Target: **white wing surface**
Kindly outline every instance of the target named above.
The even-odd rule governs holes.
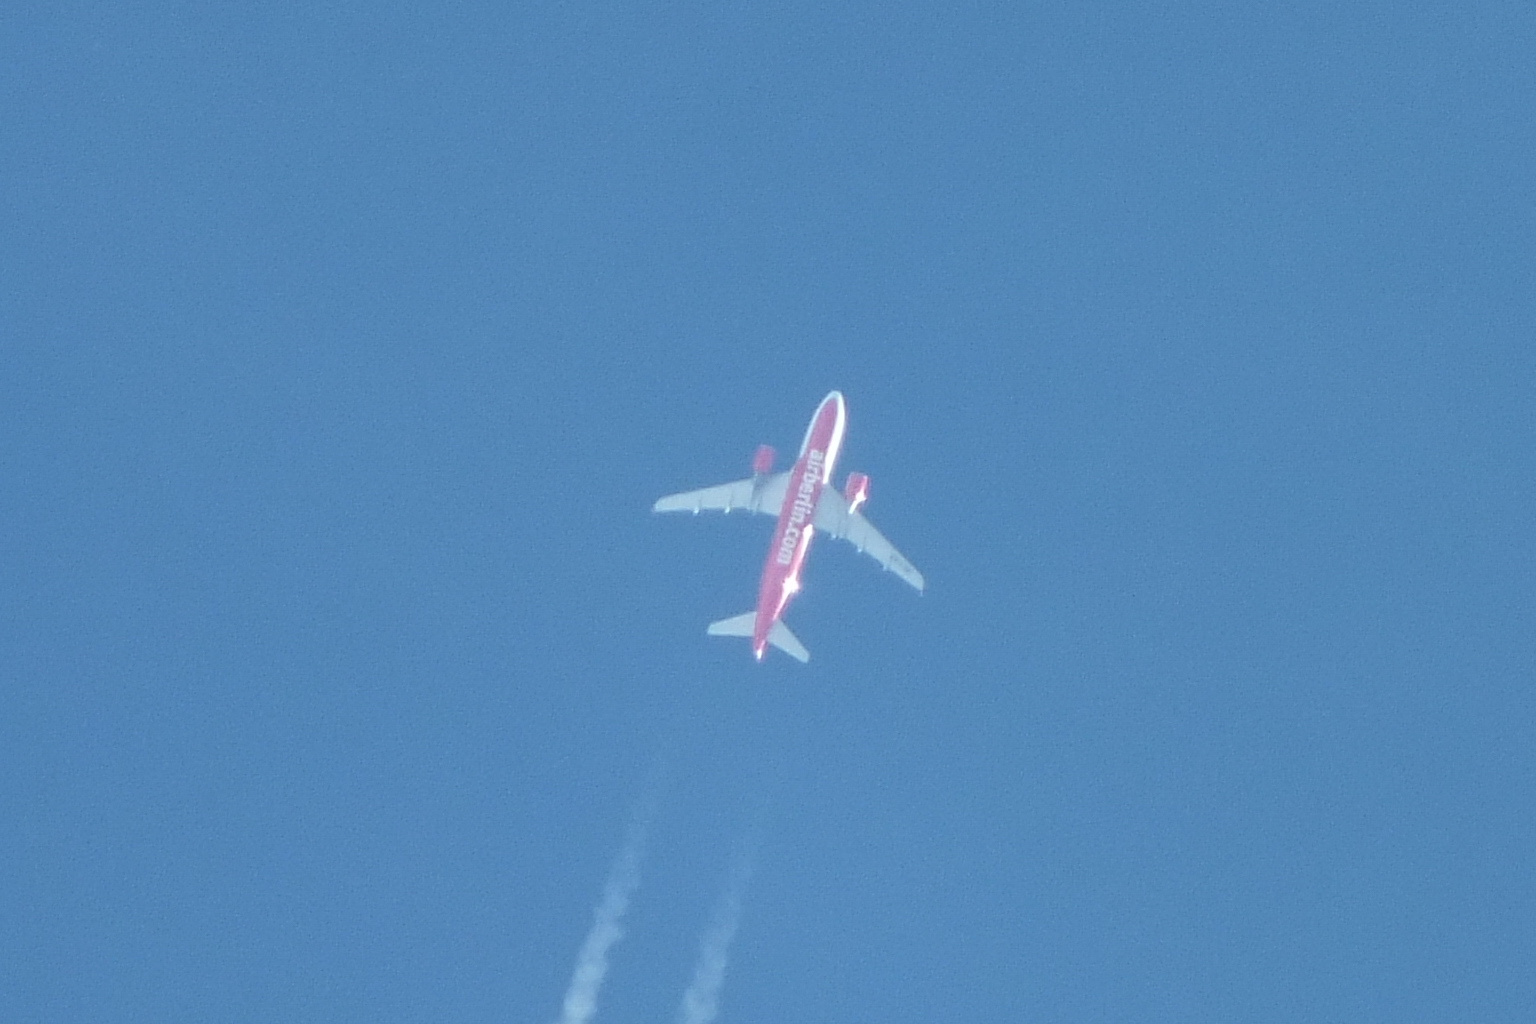
[[[783,472],[759,478],[755,477],[715,486],[671,495],[659,499],[653,507],[653,512],[668,512],[685,511],[697,513],[701,511],[718,511],[729,512],[737,509],[776,516],[781,510],[789,473]]]
[[[850,512],[843,495],[829,487],[823,490],[814,518],[814,523],[818,530],[849,541],[859,550],[871,556],[887,570],[893,572],[903,580],[921,592],[925,586],[924,578],[869,521],[857,512]]]

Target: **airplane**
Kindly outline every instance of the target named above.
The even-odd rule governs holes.
[[[800,572],[817,530],[847,540],[921,593],[926,585],[923,577],[857,510],[869,496],[869,477],[856,471],[848,475],[843,493],[828,487],[843,439],[846,423],[846,405],[843,395],[835,389],[821,402],[808,427],[796,462],[788,472],[772,473],[776,450],[765,444],[758,447],[752,460],[752,478],[662,497],[654,505],[653,512],[718,510],[728,513],[736,509],[777,516],[777,525],[765,559],[756,610],[715,622],[706,629],[710,636],[750,637],[754,657],[760,662],[770,644],[804,663],[809,661],[808,651],[781,620],[787,606],[801,587]]]

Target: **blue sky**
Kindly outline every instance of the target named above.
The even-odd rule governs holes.
[[[0,467],[0,1016],[9,1021],[553,1021],[636,800],[656,797],[641,876],[601,993],[597,1023],[674,1020],[705,925],[745,843],[757,851],[720,1003],[720,1021],[1516,1021],[1536,1013],[1533,492],[1536,17],[1527,4],[1300,4],[1279,11],[1211,4],[264,4],[237,8],[149,2],[34,6],[6,13],[0,38]],[[835,387],[850,404],[843,467],[872,475],[870,516],[929,579],[921,598],[842,545],[819,543],[788,621],[814,655],[807,667],[702,634],[706,623],[751,608],[769,522],[648,515],[657,495],[743,476],[758,442],[793,450],[818,399]]]

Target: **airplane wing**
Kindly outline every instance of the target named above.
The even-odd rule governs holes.
[[[823,490],[814,518],[814,525],[823,532],[849,541],[859,550],[870,555],[887,570],[895,573],[903,580],[921,592],[925,586],[924,578],[867,519],[855,511],[850,513],[846,500],[839,492],[829,487]]]
[[[687,511],[697,513],[704,510],[729,512],[736,509],[776,516],[781,511],[789,474],[782,472],[760,478],[756,477],[659,498],[653,507],[653,512]]]

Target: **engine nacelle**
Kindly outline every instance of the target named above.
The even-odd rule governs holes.
[[[869,498],[869,477],[863,473],[853,472],[848,475],[845,485],[844,496],[847,502],[849,513],[852,514],[863,503]]]
[[[757,447],[752,462],[753,476],[762,476],[772,472],[776,457],[776,451],[772,446],[764,444]]]

